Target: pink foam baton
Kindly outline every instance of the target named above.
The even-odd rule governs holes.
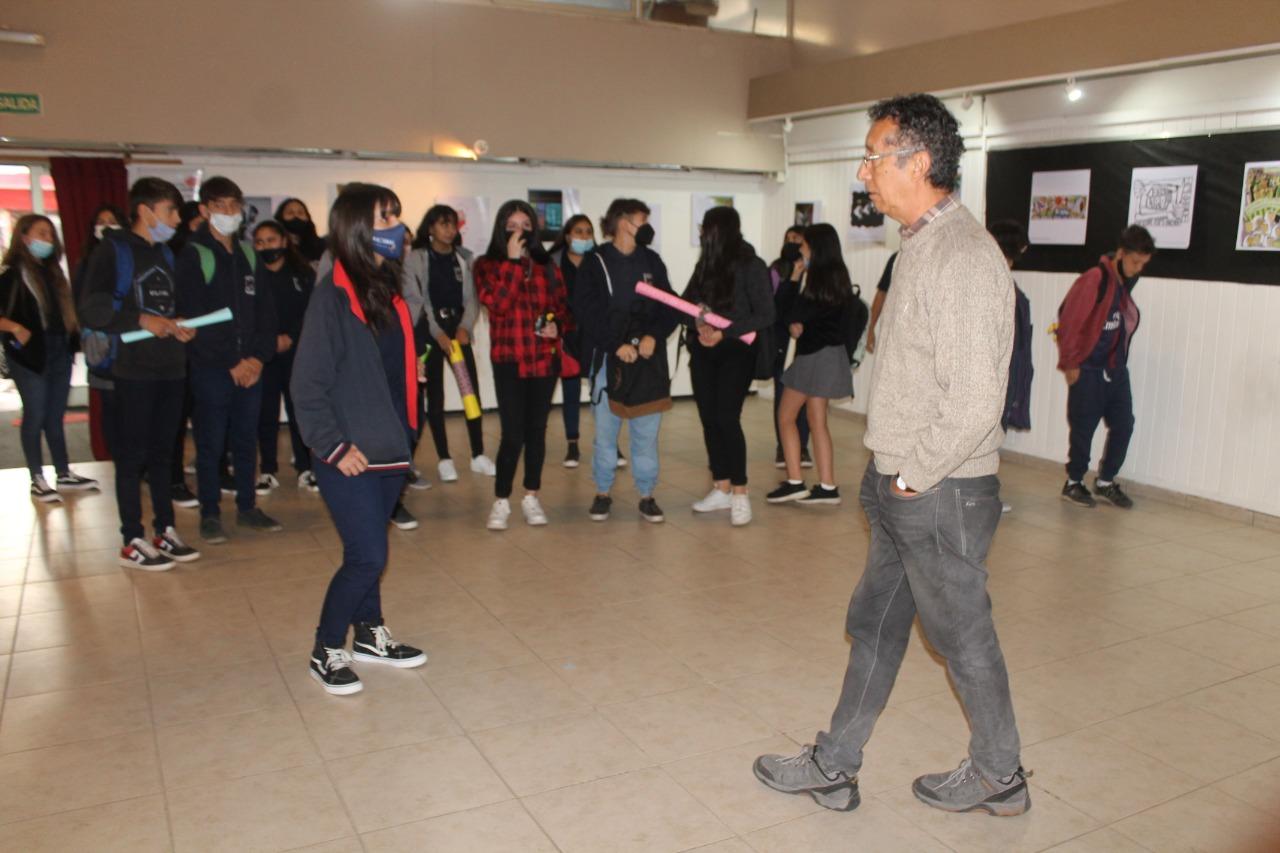
[[[711,312],[705,312],[696,305],[682,298],[644,282],[637,282],[635,290],[636,294],[651,299],[690,316],[701,319],[706,323],[722,331],[732,325],[731,321],[721,316]],[[757,333],[753,331],[740,336],[740,340],[749,345],[754,342]]]

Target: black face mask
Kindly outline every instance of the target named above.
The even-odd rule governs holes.
[[[651,224],[645,223],[636,231],[635,240],[638,246],[645,247],[651,245],[656,235],[655,230]]]
[[[282,224],[286,231],[299,238],[304,238],[315,235],[316,231],[314,223],[308,220],[300,219],[291,219],[283,222]]]
[[[257,255],[267,264],[272,264],[282,260],[285,256],[285,248],[270,248],[257,251]]]
[[[794,263],[801,259],[801,253],[800,244],[791,242],[785,242],[780,256],[783,260]]]

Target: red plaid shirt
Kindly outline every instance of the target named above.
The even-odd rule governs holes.
[[[534,264],[528,259],[495,261],[483,256],[474,263],[474,277],[478,300],[488,309],[491,345],[491,363],[516,363],[520,377],[551,377],[560,358],[560,341],[538,337],[534,331],[538,317],[549,313],[554,314],[561,337],[572,327],[566,298],[567,290],[559,269],[553,264]],[[549,272],[555,278],[548,280]]]

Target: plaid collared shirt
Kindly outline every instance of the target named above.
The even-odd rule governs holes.
[[[917,234],[927,225],[943,213],[960,205],[954,194],[949,194],[919,217],[916,221],[909,225],[900,226],[899,231],[904,241]]]
[[[554,367],[559,359],[560,342],[535,335],[535,326],[540,315],[554,314],[561,338],[572,328],[572,322],[567,303],[567,291],[560,270],[553,264],[534,264],[528,259],[516,261],[479,258],[473,268],[478,300],[489,312],[492,363],[516,363],[520,377],[546,377],[554,375]]]

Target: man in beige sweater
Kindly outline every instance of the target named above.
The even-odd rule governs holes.
[[[954,770],[918,777],[912,790],[924,803],[949,811],[981,811],[1000,816],[1019,815],[1031,807],[1006,668],[992,620],[985,559],[1002,510],[996,473],[1013,331],[1014,283],[1001,252],[980,223],[954,197],[963,145],[954,116],[933,96],[913,95],[884,100],[870,109],[872,124],[859,174],[880,211],[901,224],[902,244],[878,333],[865,444],[874,453],[859,494],[871,530],[866,569],[852,597],[846,623],[853,645],[842,691],[829,728],[796,756],[761,755],[753,768],[758,779],[778,791],[809,795],[826,808],[849,811],[859,804],[857,781],[865,744],[888,699],[917,615],[932,647],[944,658],[971,727],[970,755]]]

